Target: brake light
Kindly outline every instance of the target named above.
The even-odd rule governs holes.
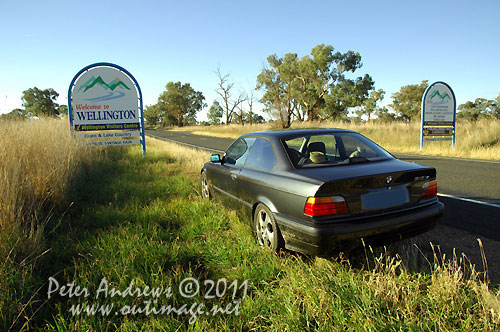
[[[344,198],[340,196],[330,196],[328,197],[308,197],[305,206],[304,210],[304,214],[311,216],[319,216],[329,215],[348,214],[348,208]]]
[[[420,196],[420,200],[425,199],[429,199],[435,197],[437,194],[437,180],[433,180],[433,181],[426,182],[422,187],[421,195]]]

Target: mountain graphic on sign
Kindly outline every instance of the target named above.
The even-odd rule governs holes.
[[[430,99],[432,99],[437,96],[438,97],[442,100],[444,101],[446,99],[450,99],[451,101],[451,97],[447,94],[449,93],[445,93],[444,95],[441,95],[439,91],[437,89],[430,97]]]
[[[128,90],[130,90],[131,89],[120,80],[116,80],[109,83],[108,84],[108,85],[112,91],[118,87],[122,87]]]
[[[84,87],[85,87],[83,92],[85,92],[90,89],[94,87],[96,85],[102,86],[105,90],[109,89],[113,91],[118,87],[124,88],[128,90],[130,90],[130,89],[127,85],[117,78],[108,83],[104,82],[100,75],[96,78],[91,78],[87,83],[83,85],[80,89]]]

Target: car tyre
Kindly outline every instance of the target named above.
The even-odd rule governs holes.
[[[209,186],[205,170],[201,174],[200,179],[201,191],[201,195],[203,199],[207,199],[208,200],[212,199],[212,195]]]
[[[284,240],[278,227],[276,223],[274,214],[270,210],[268,207],[262,204],[259,204],[256,209],[254,215],[254,223],[253,223],[255,235],[256,235],[257,243],[261,246],[274,252],[278,252],[284,248]]]

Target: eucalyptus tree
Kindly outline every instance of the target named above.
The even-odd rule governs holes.
[[[404,121],[409,122],[416,119],[420,118],[421,107],[421,103],[423,95],[428,86],[428,80],[424,80],[419,84],[414,84],[410,85],[402,86],[398,92],[392,94],[393,102],[389,106],[397,113],[398,117]]]
[[[223,115],[224,111],[223,109],[217,100],[215,100],[212,105],[208,111],[207,115],[208,121],[211,125],[218,125],[221,123],[221,119]]]
[[[358,69],[362,67],[361,57],[358,52],[349,51],[345,53],[335,52],[333,46],[321,44],[312,49],[310,55],[299,58],[296,53],[287,53],[281,58],[274,54],[267,58],[268,64],[257,77],[257,88],[265,91],[261,101],[265,105],[267,110],[277,111],[283,126],[288,127],[293,121],[337,119],[347,116],[349,108],[360,106],[368,96],[369,91],[373,89],[374,82],[368,74],[355,78],[350,77]]]
[[[164,119],[172,118],[175,119],[175,124],[180,127],[181,127],[187,124],[191,124],[195,121],[196,113],[206,106],[202,92],[197,91],[192,88],[189,83],[183,84],[180,82],[169,82],[166,86],[166,91],[162,92],[158,99],[158,104]]]
[[[376,105],[381,101],[382,101],[384,97],[385,91],[381,89],[377,90],[374,90],[370,91],[369,97],[365,99],[358,114],[359,115],[365,115],[367,116],[367,120],[370,121],[372,116],[373,115],[379,113],[379,107]]]
[[[55,101],[59,95],[56,91],[50,88],[42,90],[36,87],[23,91],[22,96],[22,104],[24,108],[24,114],[26,117],[39,116],[57,116],[60,114],[59,109],[59,105]]]

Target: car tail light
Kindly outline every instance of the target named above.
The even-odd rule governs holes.
[[[421,195],[420,196],[420,200],[425,199],[429,199],[435,197],[437,194],[437,180],[433,180],[433,181],[426,182],[422,187]]]
[[[305,205],[304,212],[306,215],[313,216],[318,216],[333,215],[344,214],[348,213],[348,208],[344,198],[340,196],[330,196],[328,197],[308,197]]]

